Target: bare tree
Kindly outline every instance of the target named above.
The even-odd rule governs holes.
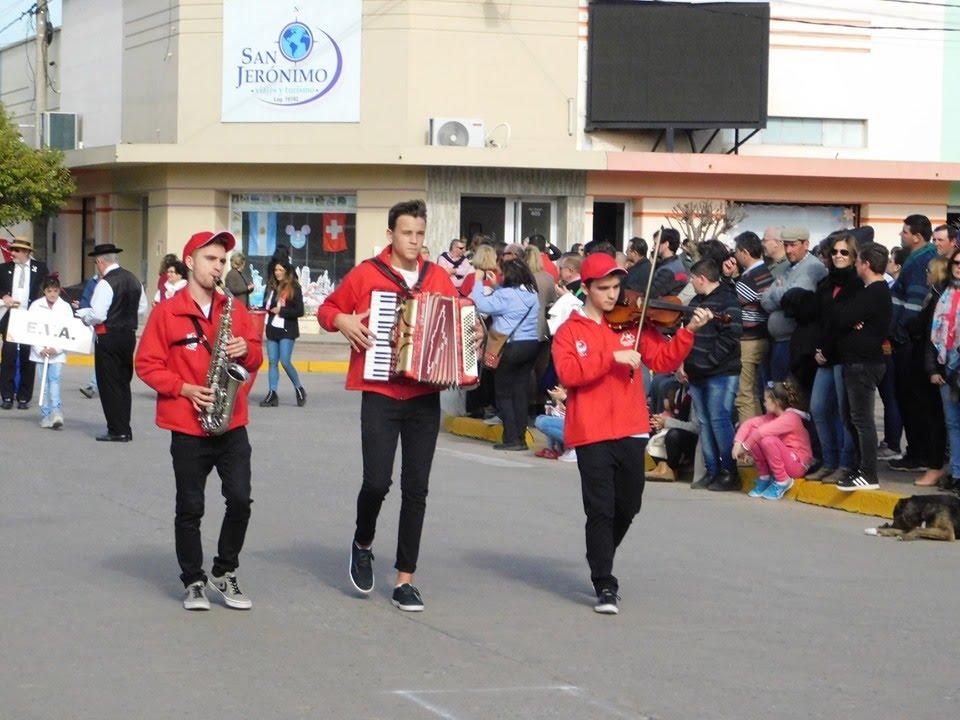
[[[669,225],[679,231],[684,240],[683,248],[693,259],[700,259],[696,245],[703,241],[716,238],[727,233],[746,218],[747,214],[742,205],[728,201],[701,200],[679,203],[672,208],[672,216],[667,218]]]

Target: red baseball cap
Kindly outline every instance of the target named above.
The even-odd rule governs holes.
[[[185,263],[187,257],[191,256],[195,251],[214,242],[221,242],[229,253],[236,245],[236,240],[232,233],[225,231],[220,231],[215,233],[210,231],[204,231],[193,234],[183,249],[182,259]]]
[[[602,252],[595,252],[585,258],[582,264],[580,274],[580,278],[583,283],[615,274],[627,275],[627,271],[619,266],[614,258]]]

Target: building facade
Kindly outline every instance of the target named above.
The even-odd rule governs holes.
[[[316,304],[351,267],[384,244],[386,209],[399,200],[423,196],[429,206],[428,243],[434,256],[454,238],[481,232],[509,242],[539,231],[562,248],[597,237],[620,244],[634,234],[649,237],[686,200],[715,199],[744,203],[748,213],[740,228],[761,231],[766,224],[807,224],[814,236],[857,223],[874,225],[880,241],[895,245],[903,216],[919,211],[942,223],[960,207],[960,135],[953,122],[960,98],[946,90],[960,71],[960,46],[943,32],[880,29],[891,26],[960,27],[960,9],[930,6],[892,8],[877,16],[875,3],[850,0],[840,12],[811,3],[771,3],[768,127],[732,153],[736,132],[692,132],[667,153],[654,131],[585,131],[589,5],[583,0],[302,0],[296,4],[271,2],[274,23],[252,18],[243,32],[260,31],[263,49],[241,42],[234,56],[231,16],[248,0],[63,0],[63,26],[55,35],[52,108],[79,115],[83,146],[66,154],[79,186],[75,198],[50,225],[47,260],[71,284],[93,272],[84,254],[94,243],[113,242],[124,248],[127,267],[153,278],[164,253],[178,251],[193,231],[230,227],[259,275],[278,242],[291,248],[294,263],[309,275],[308,304]],[[337,81],[300,74],[298,91],[313,81],[346,114],[320,120],[294,104],[252,120],[231,100],[240,86],[283,76],[277,68],[305,68],[284,45],[287,31],[299,22],[314,30],[310,46],[320,47],[331,6],[354,14],[337,36]],[[0,94],[14,116],[29,117],[29,101],[10,102],[24,47],[0,51]],[[431,145],[430,119],[458,119],[470,133],[472,147]],[[277,103],[298,101],[288,94]]]

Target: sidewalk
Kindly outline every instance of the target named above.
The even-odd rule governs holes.
[[[891,518],[897,501],[915,494],[933,494],[942,492],[935,488],[919,488],[911,484],[921,473],[906,473],[889,470],[881,461],[880,481],[881,490],[842,492],[833,485],[802,479],[798,480],[784,498],[794,501],[861,514],[886,518]],[[464,417],[447,416],[444,421],[444,429],[453,434],[489,442],[500,442],[502,426],[488,426],[480,420]],[[753,488],[757,471],[752,467],[741,467],[742,492],[746,493]],[[544,446],[544,438],[538,431],[527,432],[527,442],[531,448]],[[647,469],[652,469],[653,463],[647,455]]]

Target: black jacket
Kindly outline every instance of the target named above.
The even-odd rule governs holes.
[[[721,281],[717,288],[707,296],[696,295],[690,303],[691,307],[707,307],[716,314],[723,313],[730,316],[731,320],[727,325],[717,321],[712,321],[695,333],[694,346],[684,362],[684,369],[691,380],[704,379],[717,376],[739,375],[741,370],[740,340],[742,335],[742,317],[739,302],[732,285],[728,282]]]
[[[43,262],[30,258],[31,271],[29,295],[29,303],[42,296],[41,285],[49,274],[47,266]],[[0,298],[12,294],[15,262],[11,261],[0,265]],[[5,313],[0,321],[0,334],[5,335],[9,321],[9,313]]]
[[[815,292],[816,298],[817,324],[814,350],[820,348],[827,360],[827,367],[841,362],[837,345],[839,331],[834,325],[835,307],[846,302],[863,289],[863,284],[854,267],[840,271],[833,270],[818,283]]]
[[[295,339],[299,337],[299,326],[298,319],[304,315],[303,295],[300,286],[296,285],[292,298],[288,299],[285,304],[279,311],[278,315],[284,319],[284,330],[271,325],[275,315],[269,314],[266,320],[266,336],[268,340],[278,341],[284,339]],[[263,308],[268,311],[277,306],[277,297],[275,292],[269,290]]]

